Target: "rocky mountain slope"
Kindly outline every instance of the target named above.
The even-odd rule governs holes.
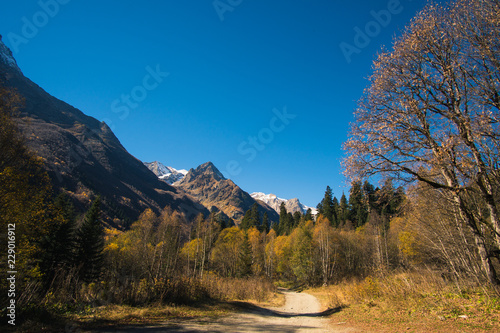
[[[52,96],[23,75],[12,56],[11,51],[2,43],[0,35],[0,85],[15,89],[26,101],[18,118],[19,127],[25,136],[29,147],[37,155],[42,157],[53,181],[56,192],[65,191],[74,199],[78,209],[82,211],[87,208],[93,196],[100,194],[103,198],[103,207],[106,219],[109,224],[118,227],[126,225],[138,217],[148,207],[157,212],[167,206],[184,214],[190,219],[200,213],[209,214],[206,209],[181,190],[171,186],[160,180],[140,161],[127,152],[107,125],[87,115],[68,104]]]
[[[184,190],[210,210],[214,208],[223,212],[238,224],[243,217],[246,211],[250,209],[254,203],[258,202],[260,214],[267,212],[270,221],[279,221],[279,216],[274,210],[264,203],[257,201],[239,187],[231,180],[225,178],[222,174],[210,161],[194,169],[190,169],[186,176],[179,182],[175,185]]]

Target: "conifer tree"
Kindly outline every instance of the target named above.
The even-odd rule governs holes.
[[[318,212],[318,215],[323,215],[324,217],[323,199],[321,202],[317,204],[316,208]]]
[[[238,273],[237,273],[240,277],[244,277],[249,276],[252,272],[252,250],[251,245],[248,238],[248,233],[245,233],[244,240],[241,245],[240,255],[238,267]]]
[[[350,190],[349,204],[350,208],[349,214],[349,218],[353,223],[355,227],[359,227],[365,224],[368,216],[368,212],[367,208],[363,194],[362,186],[360,182],[353,182],[352,186]]]
[[[294,217],[292,213],[290,212],[288,212],[287,215],[287,223],[286,221],[287,229],[287,234],[290,234],[293,230],[295,226],[294,225]]]
[[[251,208],[251,219],[250,221],[251,227],[259,227],[261,223],[261,221],[260,214],[258,209],[259,207],[258,203],[254,203]]]
[[[332,201],[333,211],[333,221],[332,225],[335,227],[338,227],[340,223],[341,218],[340,217],[340,207],[338,199],[335,196]]]
[[[266,212],[264,212],[261,225],[259,230],[262,232],[265,232],[266,234],[270,231],[269,220],[268,213]]]
[[[79,267],[79,274],[81,279],[86,282],[91,282],[99,278],[102,269],[103,261],[104,236],[102,223],[100,219],[101,210],[100,209],[101,199],[99,195],[93,202],[89,210],[86,214],[83,222],[77,232],[76,243],[76,266]]]
[[[251,226],[251,216],[252,212],[250,208],[249,210],[246,211],[244,216],[239,226],[241,230],[248,230]]]
[[[327,186],[324,197],[321,203],[322,209],[322,213],[330,222],[332,224],[334,223],[334,219],[333,198],[333,194],[331,188]]]
[[[348,213],[349,215],[349,204],[347,199],[344,193],[342,193],[342,194],[339,205],[339,219],[341,224],[344,224],[347,220],[349,218]]]
[[[302,214],[298,211],[297,211],[293,213],[293,225],[292,229],[293,229],[299,226],[300,222],[302,218]]]
[[[280,235],[280,224],[275,222],[274,221],[271,225],[271,229],[275,232],[276,235]]]
[[[282,202],[280,206],[280,214],[278,230],[279,230],[278,235],[288,235],[291,229],[291,221],[289,218],[289,216],[284,202]]]
[[[44,276],[45,284],[51,283],[55,275],[57,269],[63,269],[67,271],[71,268],[74,261],[75,251],[75,234],[76,222],[74,208],[69,198],[64,194],[60,194],[55,200],[53,207],[53,220],[50,233],[44,237],[41,243],[45,250],[41,259],[40,268]]]
[[[368,212],[373,208],[375,208],[376,204],[376,190],[374,186],[367,181],[366,180],[363,184],[362,190],[363,196],[363,201],[364,205]]]
[[[313,221],[312,211],[311,208],[307,208],[309,209],[307,210],[305,215],[304,216],[304,220],[307,221]]]
[[[258,210],[259,205],[255,202],[252,206],[245,214],[240,225],[240,229],[247,230],[252,227],[259,227],[261,223],[260,218],[260,214]]]
[[[380,215],[390,218],[397,214],[404,199],[405,195],[404,190],[402,187],[395,189],[393,185],[391,180],[387,180],[382,187],[382,188],[377,191],[377,208]]]

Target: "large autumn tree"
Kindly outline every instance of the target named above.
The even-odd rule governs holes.
[[[344,144],[349,156],[343,161],[347,172],[353,179],[379,174],[384,174],[400,180],[424,182],[443,194],[456,209],[456,215],[471,229],[485,274],[491,283],[499,284],[491,257],[500,247],[500,218],[497,206],[497,192],[499,176],[500,114],[500,2],[493,0],[458,0],[446,6],[429,5],[416,17],[400,38],[395,41],[392,51],[382,52],[374,63],[374,71],[370,79],[371,84],[360,101],[351,130],[350,139]]]

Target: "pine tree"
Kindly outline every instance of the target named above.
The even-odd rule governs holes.
[[[76,243],[76,266],[79,267],[79,274],[81,279],[86,282],[92,282],[99,278],[102,269],[103,261],[104,236],[102,223],[100,219],[101,210],[100,209],[101,199],[99,195],[93,202],[89,210],[86,214],[83,222],[77,232]]]
[[[323,215],[329,220],[331,225],[332,224],[334,223],[333,216],[333,195],[332,190],[329,185],[326,188],[325,195],[322,199],[321,204],[323,208]]]
[[[252,213],[251,209],[250,209],[246,211],[244,216],[239,226],[241,230],[248,230],[251,226],[251,222],[252,216],[251,218]]]
[[[254,203],[251,208],[251,219],[250,221],[251,227],[259,227],[261,223],[261,220],[259,211],[259,207],[258,203]]]
[[[340,212],[340,207],[338,199],[335,196],[332,201],[333,211],[333,225],[334,227],[338,227],[339,226],[341,221]]]
[[[293,213],[293,224],[292,229],[294,229],[299,226],[300,222],[302,218],[302,214],[298,211],[297,211]]]
[[[363,201],[368,213],[370,212],[372,208],[375,208],[376,204],[376,190],[374,186],[367,181],[366,180],[363,184],[363,189],[362,187],[363,195]]]
[[[405,197],[405,193],[402,187],[395,189],[391,181],[387,180],[384,184],[381,189],[376,192],[376,207],[379,214],[384,217],[391,218],[396,215],[399,211]]]
[[[252,227],[259,227],[261,224],[260,218],[260,214],[258,210],[258,204],[254,203],[250,209],[246,211],[246,212],[240,224],[240,228],[244,230],[247,230]]]
[[[313,221],[312,211],[311,208],[307,208],[309,209],[307,210],[305,215],[304,216],[304,220],[307,221]]]
[[[260,229],[258,229],[262,232],[265,232],[266,234],[270,231],[269,220],[268,213],[266,212],[264,212]]]
[[[362,186],[360,182],[353,182],[352,186],[350,190],[349,203],[350,209],[349,214],[349,218],[353,223],[355,227],[359,227],[365,224],[367,220],[368,215],[368,211],[363,194]]]
[[[273,222],[272,221],[271,228],[275,233],[276,235],[280,235],[281,230],[280,229],[281,227],[279,223]]]
[[[278,235],[288,235],[291,230],[291,221],[289,218],[287,210],[283,201],[280,206],[280,214],[278,230],[279,230]]]
[[[342,194],[339,205],[339,216],[340,224],[345,224],[349,217],[348,215],[349,213],[349,204],[347,199],[344,193],[342,193]]]
[[[57,269],[63,269],[67,271],[71,268],[74,261],[75,251],[75,234],[76,222],[74,208],[69,198],[64,194],[60,194],[55,200],[53,207],[53,211],[54,217],[50,232],[42,241],[42,246],[45,250],[40,263],[40,267],[46,284],[51,283],[55,275]]]
[[[245,232],[244,240],[241,244],[240,255],[238,265],[238,271],[237,273],[239,277],[245,277],[251,275],[252,271],[252,250],[251,245],[248,238],[248,233]]]
[[[323,215],[324,217],[324,213],[323,200],[321,202],[317,204],[316,208],[318,212],[318,215]]]

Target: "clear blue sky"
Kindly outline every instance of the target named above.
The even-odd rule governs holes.
[[[106,120],[128,152],[144,162],[156,160],[179,169],[194,167],[211,160],[223,173],[246,191],[272,193],[285,198],[298,197],[305,205],[314,206],[322,199],[326,186],[330,185],[338,199],[348,187],[341,171],[342,144],[346,139],[353,111],[367,83],[373,59],[383,45],[390,46],[393,39],[426,3],[420,0],[361,0],[357,1],[311,0],[222,0],[190,1],[154,0],[148,1],[19,0],[2,2],[0,28],[5,43],[11,48],[23,73],[50,93],[100,120]],[[356,38],[356,27],[372,36]]]

